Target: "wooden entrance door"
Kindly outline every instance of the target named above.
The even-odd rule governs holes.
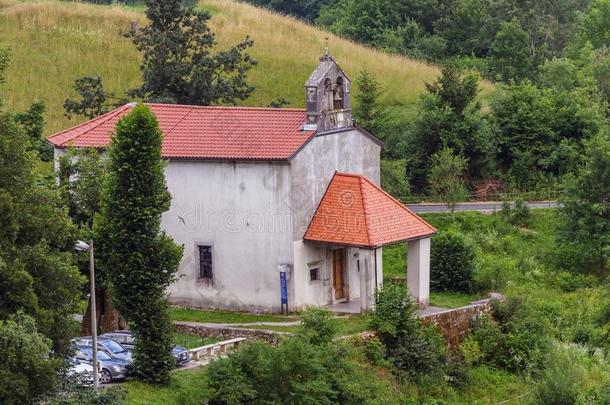
[[[347,298],[344,283],[344,272],[345,268],[344,263],[345,249],[337,249],[332,251],[333,259],[333,285],[335,293],[335,299],[342,299]]]

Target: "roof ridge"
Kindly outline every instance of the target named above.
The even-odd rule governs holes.
[[[363,175],[355,175],[363,179],[376,189],[384,194],[390,198],[394,203],[414,216],[418,220],[436,232],[437,230],[420,216],[415,213],[404,204],[394,197],[388,193],[379,186],[378,186],[365,176]]]
[[[258,110],[281,111],[306,112],[306,108],[281,108],[269,107],[247,106],[229,106],[211,105],[207,106],[186,104],[155,103],[144,103],[145,105],[156,106],[179,107],[186,107],[192,109],[216,109],[239,110]]]
[[[355,175],[357,176],[353,176],[358,178],[358,184],[360,192],[363,209],[364,218],[366,231],[367,233],[367,241],[370,246],[371,244],[371,230],[369,222],[367,218],[368,217],[366,208],[366,204],[362,185],[362,178],[363,177]]]
[[[126,108],[133,107],[133,103],[127,103],[112,110],[102,115],[88,120],[58,133],[52,135],[46,138],[48,140],[77,129],[86,125],[90,123],[97,122],[93,126],[85,131],[75,135],[67,140],[60,143],[63,147],[66,143],[71,142],[86,133],[98,127],[114,117],[125,110]]]

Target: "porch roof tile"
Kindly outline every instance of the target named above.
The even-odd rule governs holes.
[[[436,233],[436,229],[393,197],[388,194],[366,177],[359,175],[336,172],[326,190],[304,236],[304,240],[326,243],[374,248],[393,243],[432,236]]]

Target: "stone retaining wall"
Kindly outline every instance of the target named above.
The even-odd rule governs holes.
[[[292,335],[289,333],[272,331],[260,329],[243,328],[224,326],[216,326],[185,322],[174,322],[177,332],[185,334],[196,335],[202,337],[220,338],[224,340],[241,337],[264,341],[275,345],[283,335]]]
[[[491,298],[477,301],[467,306],[443,311],[420,317],[424,325],[434,325],[438,327],[440,331],[444,336],[446,341],[450,348],[456,348],[469,334],[471,324],[473,320],[482,316],[490,312],[492,308],[492,300],[500,298]]]

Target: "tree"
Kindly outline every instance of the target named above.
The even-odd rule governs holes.
[[[602,277],[606,272],[606,265],[610,252],[610,137],[607,132],[596,136],[586,143],[583,166],[574,177],[569,177],[566,181],[566,193],[562,200],[562,211],[565,225],[563,238],[582,245],[582,254],[588,253],[596,256],[599,264],[599,273]]]
[[[96,220],[95,229],[99,266],[111,282],[114,301],[120,313],[129,323],[135,337],[134,364],[137,378],[153,383],[166,383],[175,362],[171,354],[173,327],[169,318],[165,289],[174,279],[182,254],[182,248],[176,245],[170,237],[160,230],[161,214],[169,208],[171,197],[166,188],[161,150],[162,136],[155,117],[145,105],[138,105],[117,124],[116,134],[110,143],[107,176],[102,195],[101,213]]]
[[[41,160],[46,161],[51,161],[53,158],[53,150],[51,146],[45,142],[43,138],[44,120],[43,114],[44,114],[46,107],[44,101],[39,100],[33,103],[27,111],[18,113],[15,116],[16,120],[22,127],[30,138],[31,149],[37,152]]]
[[[602,113],[598,103],[590,96],[577,91],[569,93],[550,88],[542,90],[526,80],[520,84],[508,86],[498,92],[492,103],[494,130],[498,144],[497,160],[500,166],[507,174],[508,179],[517,189],[526,190],[575,170],[582,154],[582,142],[598,132],[603,124]]]
[[[65,355],[68,351],[72,317],[78,303],[83,280],[73,263],[72,254],[76,236],[76,229],[67,215],[54,179],[41,179],[34,170],[37,161],[36,156],[30,149],[30,139],[13,115],[0,111],[0,213],[0,300],[0,320],[7,319],[20,310],[35,319],[37,330],[52,341],[52,350],[58,355]],[[0,68],[0,78],[5,73]]]
[[[0,354],[0,402],[7,405],[16,404],[36,403],[55,389],[57,382],[57,375],[62,363],[59,358],[49,357],[51,346],[51,340],[38,333],[34,319],[20,312],[4,320],[0,320],[0,343],[2,347]]]
[[[88,75],[75,80],[74,85],[74,89],[78,94],[81,100],[66,99],[64,103],[64,108],[66,117],[70,118],[74,115],[80,115],[91,119],[106,113],[109,111],[108,98],[113,95],[107,94],[104,88],[102,78],[98,76],[89,77]]]
[[[487,121],[481,112],[481,107],[476,98],[478,91],[477,75],[469,74],[464,75],[456,66],[447,65],[443,68],[440,76],[435,82],[427,85],[427,92],[421,98],[421,107],[413,125],[406,151],[407,169],[414,191],[421,193],[427,188],[429,170],[432,163],[430,157],[445,147],[449,147],[458,155],[464,156],[469,163],[465,174],[471,179],[482,178],[489,169],[491,152],[493,145]]]
[[[133,90],[130,94],[152,100],[182,104],[209,105],[216,103],[233,103],[237,100],[246,99],[255,89],[246,83],[246,73],[257,63],[245,51],[254,44],[248,37],[238,44],[226,50],[212,54],[212,50],[216,45],[215,36],[208,27],[209,12],[187,7],[181,1],[171,0],[148,0],[146,14],[150,23],[140,30],[131,33],[134,44],[143,55],[141,69],[143,76],[143,83],[141,87]]]
[[[588,41],[590,41],[595,48],[607,47],[610,43],[610,0],[593,0],[587,13],[585,14],[582,26],[585,32],[585,35]]]
[[[383,91],[378,81],[372,76],[368,70],[365,69],[361,71],[356,79],[356,85],[358,92],[355,98],[355,103],[353,112],[356,123],[365,129],[376,134],[382,132],[382,128],[385,120],[385,111],[379,103]]]
[[[523,79],[529,77],[533,69],[531,60],[531,56],[528,50],[529,39],[527,32],[522,29],[518,21],[503,22],[491,45],[491,62],[492,73],[496,75],[500,80],[507,82],[511,80],[521,81]]]
[[[430,190],[433,195],[438,195],[447,206],[453,214],[457,202],[468,198],[468,191],[464,179],[464,174],[467,167],[467,159],[459,155],[455,155],[452,149],[445,147],[431,157],[431,165],[428,180]]]

